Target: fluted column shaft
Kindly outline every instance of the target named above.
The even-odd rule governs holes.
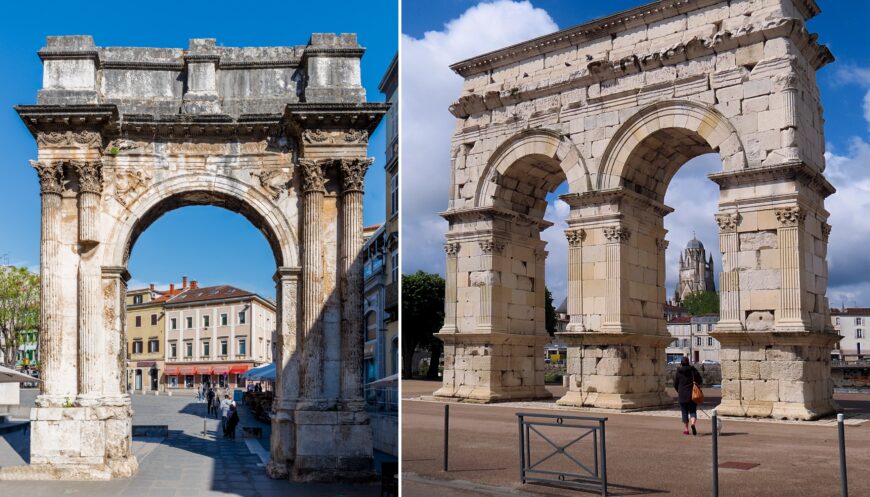
[[[347,402],[361,403],[363,399],[362,382],[363,368],[362,359],[363,337],[362,302],[363,285],[362,252],[364,243],[363,236],[363,202],[364,176],[373,159],[361,158],[359,159],[342,159],[340,163],[342,179],[341,213],[342,221],[342,294],[342,321],[341,346],[342,357],[341,378],[341,399]]]
[[[105,337],[104,346],[104,362],[106,366],[101,378],[102,384],[102,403],[116,405],[129,403],[129,396],[126,392],[126,335],[124,323],[125,317],[125,299],[129,275],[125,267],[102,267],[102,282],[104,301],[103,333]]]
[[[303,395],[306,400],[313,401],[323,400],[324,395],[323,388],[323,324],[321,315],[324,307],[323,280],[322,216],[325,188],[324,167],[328,164],[324,161],[300,159],[299,166],[302,173],[303,190],[302,199],[303,222],[302,227],[302,287],[303,291],[302,302],[302,348],[304,356],[302,361]]]
[[[801,259],[802,253],[800,239],[800,232],[806,213],[799,207],[793,207],[782,209],[777,209],[775,213],[781,225],[777,231],[780,256],[781,282],[780,297],[780,312],[776,314],[776,329],[784,331],[784,327],[802,331],[805,327],[802,317],[801,286]]]
[[[99,239],[99,205],[102,188],[102,174],[100,161],[72,161],[71,164],[77,172],[80,186],[78,204],[80,258],[78,284],[79,306],[78,319],[80,358],[78,404],[83,405],[94,405],[103,394],[103,378],[106,374],[106,338],[102,328],[103,295],[101,282],[102,278],[102,271],[97,255],[96,245]]]
[[[720,275],[720,314],[721,318],[716,328],[722,330],[727,329],[738,330],[742,329],[740,306],[739,281],[739,274],[737,266],[737,261],[739,250],[739,239],[737,231],[737,227],[740,221],[740,215],[736,213],[716,214],[715,218],[720,228],[720,248],[722,255],[722,271]]]
[[[40,310],[40,330],[41,394],[36,405],[44,406],[61,405],[66,398],[76,396],[76,377],[71,378],[61,373],[62,353],[65,349],[76,345],[63,343],[63,331],[61,310],[61,274],[58,270],[60,263],[62,213],[63,167],[60,161],[50,162],[31,161],[39,176],[41,191],[41,217],[40,286],[41,297]]]
[[[567,331],[585,331],[585,326],[583,322],[582,256],[582,243],[587,233],[581,229],[566,230],[566,236],[569,248],[568,269],[568,296],[567,309],[569,316],[569,323],[567,326]]]
[[[606,290],[607,294],[604,321],[601,327],[613,331],[623,331],[622,312],[622,299],[624,295],[623,286],[626,280],[622,275],[623,249],[627,245],[630,235],[630,230],[619,226],[603,228],[606,243],[605,255],[606,259]]]
[[[444,245],[446,256],[445,291],[445,313],[444,324],[441,330],[442,333],[455,333],[457,330],[457,268],[458,256],[460,249],[460,244],[457,242],[449,242]]]
[[[497,324],[498,316],[494,316],[493,310],[494,300],[494,287],[500,284],[499,274],[495,269],[495,257],[504,249],[504,244],[496,240],[478,240],[481,253],[481,270],[471,283],[479,288],[479,310],[477,326],[477,332],[490,332],[499,328]]]

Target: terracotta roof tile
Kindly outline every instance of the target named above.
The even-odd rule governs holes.
[[[219,285],[219,286],[188,288],[184,290],[179,294],[168,299],[166,303],[170,305],[203,302],[213,300],[218,300],[249,297],[255,297],[256,294],[228,285]]]

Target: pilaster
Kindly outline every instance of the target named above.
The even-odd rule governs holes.
[[[582,250],[582,244],[586,237],[586,231],[582,229],[572,229],[565,232],[569,248],[568,261],[568,296],[567,309],[569,316],[569,323],[567,326],[567,331],[576,331],[581,332],[586,330],[583,317]]]
[[[780,312],[775,315],[776,321],[775,326],[778,331],[806,331],[810,328],[803,318],[801,271],[803,251],[801,232],[806,215],[806,211],[797,206],[775,210],[775,215],[781,226],[777,230],[777,236],[779,244],[781,276],[780,301]]]
[[[604,321],[602,325],[602,330],[610,332],[619,332],[627,330],[622,318],[622,300],[625,293],[624,287],[627,280],[623,274],[623,253],[626,249],[632,232],[627,228],[618,226],[607,226],[603,228],[603,233],[606,240],[606,288],[607,294]]]
[[[739,275],[737,262],[739,251],[739,240],[737,229],[741,219],[739,212],[715,214],[715,218],[720,230],[720,248],[722,255],[722,271],[720,275],[720,319],[716,326],[718,331],[740,331],[744,329],[741,318]]]

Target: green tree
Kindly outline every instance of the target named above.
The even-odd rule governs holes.
[[[557,319],[556,310],[553,304],[553,298],[549,289],[545,287],[545,325],[547,333],[553,337],[557,329]]]
[[[694,292],[687,295],[682,301],[682,305],[690,314],[695,316],[707,314],[719,314],[719,295],[715,292]]]
[[[17,352],[21,336],[24,332],[37,329],[39,322],[40,291],[39,276],[22,267],[6,266],[0,266],[0,352],[3,364],[8,367],[14,367],[17,360]]]
[[[415,275],[402,275],[402,332],[403,378],[411,378],[413,369],[413,354],[418,348],[430,351],[430,366],[426,376],[430,379],[437,379],[439,362],[443,347],[442,342],[432,335],[442,329],[444,318],[444,303],[445,281],[439,275],[418,271]]]

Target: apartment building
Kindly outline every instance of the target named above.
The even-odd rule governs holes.
[[[194,389],[206,385],[234,388],[243,386],[243,381],[239,375],[252,368],[273,361],[273,338],[276,325],[275,304],[253,293],[228,285],[201,287],[195,282],[191,282],[190,288],[180,294],[169,299],[165,305],[165,383],[167,389]]]
[[[128,391],[141,393],[162,391],[164,383],[164,354],[163,345],[165,340],[164,327],[164,304],[170,298],[188,289],[188,278],[184,275],[180,289],[171,283],[168,290],[159,290],[151,283],[148,288],[129,290],[126,296],[127,377]]]
[[[718,322],[718,315],[689,316],[684,315],[672,317],[667,323],[667,330],[674,339],[666,349],[667,362],[679,361],[683,357],[688,357],[692,363],[701,363],[705,361],[719,362],[720,343],[710,335]]]
[[[832,358],[846,362],[852,362],[863,361],[870,356],[867,351],[868,342],[867,337],[870,319],[870,308],[831,308],[831,318],[832,324],[842,338],[832,353]]]

